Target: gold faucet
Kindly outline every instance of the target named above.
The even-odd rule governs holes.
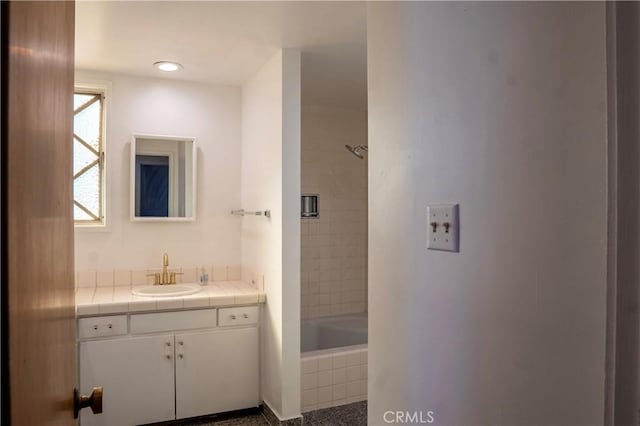
[[[169,272],[168,269],[169,261],[167,253],[163,253],[163,265],[162,272],[155,273],[151,274],[147,274],[147,276],[154,276],[154,285],[165,285],[176,284],[176,275],[181,275],[184,273]]]

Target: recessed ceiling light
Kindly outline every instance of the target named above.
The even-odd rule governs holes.
[[[184,67],[180,64],[176,62],[166,61],[158,61],[153,64],[155,67],[162,71],[167,72],[174,72]]]

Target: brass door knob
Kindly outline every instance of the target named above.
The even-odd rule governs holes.
[[[77,389],[74,389],[74,418],[78,418],[79,411],[84,408],[90,407],[93,414],[98,414],[102,413],[103,409],[103,387],[94,387],[90,396],[81,395]]]

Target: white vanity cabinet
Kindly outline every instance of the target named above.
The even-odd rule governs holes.
[[[81,417],[81,426],[126,426],[193,417],[251,407],[259,406],[259,361],[258,306],[240,307],[86,318],[79,319],[79,360],[80,392],[91,393],[91,386],[102,385],[104,392],[102,414],[96,415],[84,410]],[[218,316],[234,315],[245,320],[237,323],[220,322]]]
[[[83,410],[81,420],[83,426],[88,425],[112,426],[117,425],[135,425],[175,419],[174,400],[175,396],[174,379],[174,335],[162,335],[145,337],[113,339],[81,342],[79,348],[81,391],[90,393],[93,384],[99,384],[104,388],[103,403],[103,414],[94,415],[88,410]]]
[[[176,335],[176,418],[185,418],[240,409],[258,405],[259,401],[258,373],[258,333],[255,327]]]

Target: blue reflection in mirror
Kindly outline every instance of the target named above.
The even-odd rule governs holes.
[[[169,217],[169,156],[141,155],[136,155],[136,216],[143,217]]]

